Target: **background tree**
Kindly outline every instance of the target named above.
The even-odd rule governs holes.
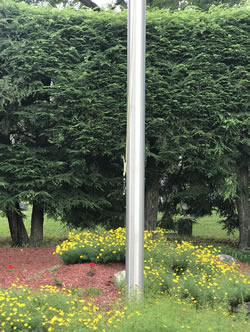
[[[55,15],[41,8],[28,10],[27,6],[22,13],[15,5],[2,10],[1,23],[3,27],[1,37],[3,47],[1,51],[1,84],[6,86],[6,91],[2,90],[2,126],[9,118],[13,119],[9,135],[12,139],[11,158],[6,158],[5,150],[1,150],[6,159],[1,165],[1,173],[4,180],[2,191],[6,196],[6,188],[10,189],[11,178],[17,194],[12,191],[9,198],[14,207],[16,201],[29,201],[33,206],[31,226],[30,244],[37,246],[42,242],[43,217],[45,212],[76,222],[76,226],[85,226],[105,220],[107,225],[115,214],[116,193],[114,189],[108,196],[106,187],[113,188],[116,182],[115,160],[119,165],[119,175],[122,173],[121,155],[115,155],[104,145],[113,144],[113,152],[120,143],[122,121],[119,116],[114,117],[115,122],[111,123],[107,114],[114,116],[114,105],[120,106],[114,98],[110,103],[110,111],[107,111],[107,102],[105,94],[105,109],[99,113],[92,105],[98,98],[93,98],[88,90],[90,82],[83,89],[90,68],[93,75],[98,75],[98,68],[101,64],[100,54],[104,45],[111,41],[111,32],[104,41],[99,35],[93,49],[87,48],[82,41],[82,27],[77,27],[82,17],[73,14],[71,22],[66,23],[72,11],[61,16],[59,10]],[[103,60],[110,58],[116,53],[116,40],[113,40]],[[92,23],[85,33],[86,43],[90,43],[91,38],[96,38]],[[127,102],[120,84],[115,86],[114,81],[110,88],[123,94],[123,105]],[[110,136],[110,132],[115,126],[119,132],[119,141]],[[85,21],[85,28],[92,19],[86,14]],[[101,18],[98,29],[102,30],[105,19]],[[125,130],[126,116],[126,109],[124,109],[123,129]],[[119,176],[120,189],[122,195],[122,177]],[[112,69],[108,61],[102,66]],[[112,64],[114,69],[117,65],[118,57]],[[124,67],[124,84],[126,81],[126,68]],[[75,102],[77,97],[82,101],[81,105]],[[108,214],[103,216],[104,206]],[[85,73],[79,79],[79,72]],[[51,22],[48,30],[46,22]],[[20,57],[16,59],[17,49]],[[3,199],[2,210],[6,203]],[[119,209],[125,210],[123,204]],[[101,80],[106,73],[102,72]],[[12,24],[8,24],[11,16]],[[19,60],[19,66],[14,65]],[[65,105],[58,101],[65,101]],[[113,181],[110,175],[115,176]],[[111,207],[110,199],[113,203]]]
[[[9,197],[13,211],[19,201],[26,200],[34,205],[34,227],[41,235],[44,211],[59,216],[73,225],[85,226],[99,222],[117,226],[124,223],[124,204],[121,155],[125,153],[126,106],[126,14],[111,11],[94,13],[90,11],[67,9],[58,11],[24,5],[16,6],[12,4],[1,9],[0,85],[5,88],[1,90],[1,126],[6,129],[8,143],[1,145],[1,153],[7,157],[0,167],[3,197]],[[248,160],[249,137],[248,108],[249,57],[245,40],[249,40],[247,8],[226,10],[216,9],[207,13],[192,10],[173,14],[165,11],[154,11],[148,14],[147,34],[146,167],[146,228],[155,228],[160,190],[165,202],[189,201],[193,214],[209,212],[217,204],[215,198],[223,205],[223,200],[218,198],[226,179],[234,172],[236,179],[238,160]],[[248,235],[248,217],[244,226],[241,231]],[[33,231],[34,242],[39,243],[42,239]],[[172,181],[173,192],[163,185]],[[6,201],[2,200],[1,208],[6,210]],[[198,209],[202,197],[204,209]],[[249,246],[245,241],[241,247]],[[240,194],[240,201],[246,202]]]
[[[100,9],[99,5],[94,1],[90,0],[46,0],[42,1],[38,0],[13,0],[16,2],[21,2],[23,1],[31,5],[35,5],[48,4],[52,6],[52,7],[56,7],[58,5],[64,6],[64,7],[68,6],[85,7],[86,7],[99,11]],[[110,8],[114,9],[114,8],[118,6],[123,9],[127,8],[127,2],[124,0],[119,0],[111,1],[113,0],[107,1],[107,5],[110,4]]]
[[[226,5],[230,7],[236,6],[244,3],[248,0],[192,0],[188,1],[168,0],[147,0],[147,6],[151,8],[157,8],[161,9],[166,8],[172,10],[172,11],[185,9],[188,6],[194,6],[199,8],[202,10],[206,11],[213,5],[217,6],[220,5]],[[45,1],[35,0],[24,0],[28,4],[40,4],[42,3],[49,4],[54,7],[58,5],[62,5],[64,6],[71,5],[75,5],[81,7],[83,6],[91,8],[91,9],[100,10],[99,4],[94,1],[90,0],[49,0]],[[119,6],[120,9],[127,9],[128,1],[126,0],[107,0],[106,3],[110,9],[114,9]],[[23,0],[20,0],[15,0],[17,3]]]
[[[194,131],[197,122],[199,130],[194,137],[200,142],[202,142],[201,135],[206,134],[209,144],[210,154],[205,156],[204,159],[211,160],[211,152],[223,157],[218,166],[226,172],[228,177],[233,173],[238,178],[237,183],[237,193],[234,198],[237,202],[240,198],[241,204],[237,207],[238,211],[239,223],[241,229],[240,244],[242,249],[249,248],[249,224],[250,220],[249,215],[249,187],[247,173],[249,162],[249,97],[246,92],[249,86],[249,80],[248,57],[244,43],[239,46],[238,41],[242,41],[246,38],[247,30],[245,30],[245,16],[235,18],[241,27],[240,31],[231,27],[232,19],[229,17],[223,17],[217,16],[218,9],[211,13],[211,18],[216,16],[216,19],[206,23],[203,30],[201,26],[197,25],[197,42],[199,39],[203,42],[196,44],[192,66],[188,68],[188,76],[184,81],[185,98],[180,106],[190,105],[190,114],[192,111],[192,121],[188,122],[189,133],[192,126]],[[190,157],[196,157],[195,151],[200,151],[192,148],[190,151]],[[221,32],[227,33],[228,38],[221,39]],[[209,152],[204,141],[202,148],[203,151]],[[215,24],[219,24],[221,28],[215,31]],[[192,101],[193,98],[197,100],[194,104]],[[244,214],[240,211],[244,209]],[[213,43],[214,38],[217,42]]]
[[[177,10],[184,9],[188,6],[194,6],[199,8],[202,10],[206,11],[213,5],[217,6],[220,5],[227,5],[230,7],[237,5],[242,4],[246,1],[242,0],[189,0],[185,1],[171,0],[147,0],[147,5],[151,6],[149,7],[154,7],[162,9],[163,8],[167,8],[171,10]]]

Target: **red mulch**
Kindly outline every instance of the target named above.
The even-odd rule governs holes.
[[[239,268],[241,272],[242,273],[247,275],[250,276],[250,264],[243,263],[239,262],[238,265],[239,263]]]
[[[119,293],[113,282],[113,276],[116,272],[125,269],[124,264],[119,263],[108,265],[100,264],[96,264],[95,268],[95,272],[93,276],[89,276],[88,273],[90,269],[89,263],[70,265],[64,265],[57,256],[53,254],[55,247],[49,248],[0,248],[0,287],[8,289],[18,278],[18,285],[28,285],[26,286],[39,290],[41,285],[52,285],[56,286],[55,278],[61,282],[62,282],[62,286],[58,286],[58,288],[83,288],[87,290],[88,288],[93,287],[102,291],[102,295],[95,296],[97,304],[102,305],[110,304],[119,298]],[[9,264],[13,266],[13,270],[11,273],[8,268]],[[53,272],[48,271],[52,268],[55,267]]]
[[[8,289],[18,278],[18,284],[25,285],[35,289],[39,289],[41,285],[52,285],[56,286],[55,278],[61,282],[63,286],[58,286],[58,288],[82,288],[86,289],[93,287],[101,290],[102,294],[95,297],[97,305],[109,305],[119,298],[119,293],[113,282],[113,276],[116,272],[125,269],[124,264],[119,263],[108,265],[100,264],[96,264],[95,268],[95,272],[93,276],[88,275],[90,268],[89,263],[70,265],[64,265],[57,256],[53,254],[55,247],[50,248],[0,248],[0,287]],[[250,264],[240,263],[240,271],[245,274],[250,275]],[[13,271],[9,273],[8,268],[9,264],[13,266]],[[53,272],[48,270],[56,266]]]

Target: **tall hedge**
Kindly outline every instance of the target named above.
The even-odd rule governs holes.
[[[1,140],[0,154],[5,157],[0,166],[2,182],[1,196],[6,198],[0,202],[3,210],[21,200],[41,203],[51,213],[61,212],[65,219],[81,226],[102,221],[123,222],[124,202],[122,183],[122,156],[125,150],[126,118],[126,13],[106,12],[66,9],[36,8],[22,4],[16,5],[8,1],[0,6],[0,91],[1,108],[0,112],[2,133],[11,140],[7,144]],[[218,189],[217,179],[236,172],[236,167],[242,159],[249,161],[249,63],[250,17],[248,7],[227,9],[212,8],[207,14],[192,9],[172,14],[165,10],[148,12],[147,17],[146,92],[146,187],[149,194],[147,209],[151,210],[159,196],[159,180],[165,178],[167,183],[178,174],[190,179],[197,174],[195,181],[190,181],[181,195],[192,205],[203,196],[205,203],[213,201],[214,191]],[[157,210],[150,217],[154,223]],[[211,184],[211,178],[213,183],[209,190],[202,190]]]

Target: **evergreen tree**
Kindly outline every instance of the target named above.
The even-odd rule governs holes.
[[[124,222],[124,205],[121,155],[125,152],[126,118],[126,14],[111,11],[97,13],[87,10],[54,10],[21,4],[16,6],[11,3],[0,6],[0,66],[1,104],[0,115],[2,131],[0,150],[3,161],[0,166],[1,186],[1,210],[20,214],[16,204],[22,201],[33,203],[31,242],[36,245],[42,240],[43,216],[45,212],[60,216],[72,225],[84,226],[101,222],[117,226]],[[249,61],[246,42],[249,38],[248,24],[249,18],[247,8],[226,10],[216,9],[206,13],[193,10],[172,14],[166,11],[155,11],[148,13],[147,24],[146,175],[146,228],[155,228],[160,190],[167,203],[170,195],[176,202],[189,201],[193,213],[204,213],[218,204],[214,201],[230,173],[239,174],[238,187],[238,204],[242,248],[248,248],[249,225],[247,197],[248,193],[249,131],[248,107],[249,103]],[[174,182],[171,188],[179,188],[176,196],[162,184]],[[222,200],[218,199],[220,206],[226,206]],[[199,200],[205,208],[199,209]],[[182,181],[177,181],[176,173]]]
[[[147,0],[146,3],[149,8],[157,8],[161,9],[165,8],[173,11],[178,10],[182,10],[189,6],[194,6],[199,8],[202,10],[207,11],[211,6],[226,5],[230,7],[237,6],[245,3],[248,0],[188,0],[184,1],[174,0]],[[96,10],[100,10],[100,8],[96,2],[91,0],[49,0],[45,1],[37,0],[23,0],[29,4],[36,4],[40,5],[42,3],[49,4],[54,7],[58,5],[62,5],[65,6],[70,5],[82,7],[87,7]],[[120,9],[127,9],[128,4],[128,0],[107,0],[107,4],[110,9],[114,9],[119,6]],[[22,0],[14,0],[17,2],[24,1]]]

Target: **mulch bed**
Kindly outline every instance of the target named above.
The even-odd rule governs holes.
[[[87,290],[91,287],[102,291],[102,295],[95,296],[97,304],[101,305],[110,304],[119,298],[119,292],[113,282],[113,275],[117,272],[125,268],[124,264],[117,263],[108,265],[100,264],[95,264],[95,271],[93,276],[89,275],[90,268],[89,263],[69,265],[64,265],[57,256],[53,254],[55,247],[48,248],[0,248],[0,287],[7,289],[14,283],[20,285],[24,285],[39,290],[41,285],[52,285],[61,288],[83,288]],[[8,266],[13,265],[12,271],[9,271]],[[59,281],[62,285],[57,285]]]
[[[100,305],[109,305],[115,302],[119,297],[119,292],[113,282],[113,275],[117,272],[125,269],[125,265],[121,263],[109,264],[95,264],[95,272],[93,276],[89,275],[90,268],[89,263],[69,265],[64,265],[57,256],[53,254],[55,247],[48,248],[0,248],[0,287],[7,289],[14,283],[21,285],[26,285],[29,287],[39,290],[41,285],[51,285],[59,287],[84,289],[95,288],[102,291],[102,295],[95,296],[96,303]],[[250,277],[250,264],[240,263],[240,271]],[[11,273],[8,268],[9,264],[13,266]],[[60,287],[58,282],[63,284]]]

